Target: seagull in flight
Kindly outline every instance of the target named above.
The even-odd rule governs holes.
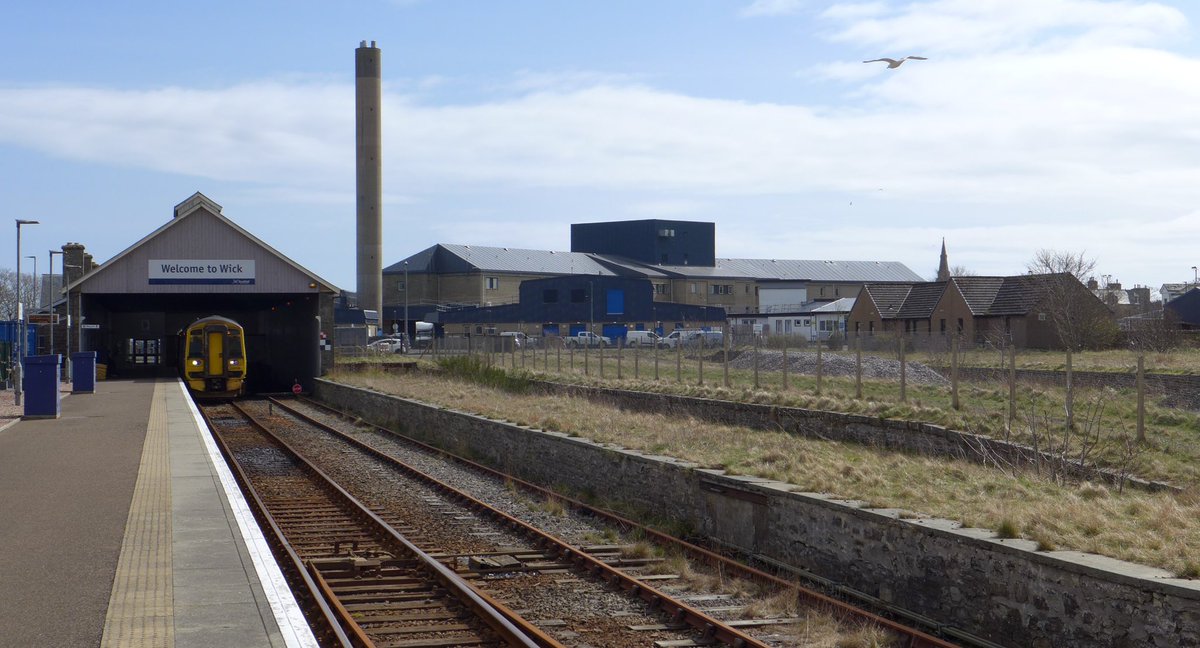
[[[915,60],[929,60],[925,57],[919,56],[908,56],[899,60],[888,58],[882,58],[865,61],[862,63],[883,62],[887,62],[889,69],[897,68],[905,61],[910,59]]]

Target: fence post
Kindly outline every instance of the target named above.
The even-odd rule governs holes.
[[[585,376],[590,376],[590,339],[589,344],[585,345],[583,352]]]
[[[1145,403],[1144,358],[1144,352],[1139,351],[1137,361],[1137,440],[1144,443],[1146,441],[1144,421],[1145,417]]]
[[[516,371],[517,367],[517,342],[515,338],[513,338],[512,343],[510,350],[511,364],[511,368]]]
[[[702,386],[704,383],[704,362],[705,340],[703,334],[701,334],[700,341],[700,350],[698,360],[698,385]]]
[[[635,346],[634,354],[635,372],[635,380],[640,380],[640,350],[641,344]]]
[[[659,369],[660,349],[656,344],[654,351],[654,379],[656,382],[660,379]]]
[[[755,337],[753,363],[753,385],[756,390],[760,388],[759,365],[759,351],[761,343],[761,337]]]
[[[907,402],[906,391],[906,334],[899,334],[899,351],[900,373],[900,400],[902,403]]]
[[[729,328],[728,324],[726,324],[723,336],[723,387],[730,388],[729,367],[729,352],[731,341],[731,336],[732,332]]]
[[[817,345],[817,355],[816,378],[816,386],[815,391],[816,395],[820,395],[822,387],[823,362],[822,351],[822,344],[818,338]]]
[[[856,399],[862,399],[862,361],[861,340],[861,336],[856,333],[855,339],[856,365],[855,373],[856,377],[855,381],[856,387],[855,389]]]
[[[556,374],[561,374],[561,356],[562,344],[561,339],[558,345],[556,345]]]
[[[598,345],[598,356],[599,374],[600,378],[604,378],[604,354],[605,344],[601,339]]]
[[[569,371],[574,374],[574,359],[573,361],[574,349],[575,348],[573,345],[568,347],[569,363]]]
[[[1066,358],[1066,400],[1065,404],[1066,416],[1066,427],[1069,431],[1074,428],[1073,404],[1074,398],[1073,373],[1073,350],[1068,347]]]
[[[622,368],[622,359],[624,343],[624,338],[618,338],[616,351],[617,355],[617,362],[618,380],[623,379]]]
[[[785,343],[782,354],[782,359],[783,363],[782,370],[782,389],[786,392],[789,388],[787,343]]]
[[[951,371],[952,407],[956,411],[960,409],[958,382],[959,346],[959,339],[956,334],[952,339],[952,367]]]
[[[1010,337],[1009,360],[1008,374],[1009,390],[1008,425],[1008,429],[1011,433],[1016,416],[1016,360],[1017,350]]]
[[[676,343],[676,383],[682,383],[681,375],[682,355],[683,340],[682,334]]]

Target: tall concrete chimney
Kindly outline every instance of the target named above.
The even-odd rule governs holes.
[[[381,176],[382,172],[381,147],[381,52],[373,42],[362,41],[356,51],[356,139],[357,291],[359,308],[375,310],[382,317],[382,200]]]

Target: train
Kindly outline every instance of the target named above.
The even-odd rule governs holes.
[[[231,319],[214,315],[197,319],[181,332],[181,355],[180,372],[194,398],[234,398],[243,394],[247,377],[245,338],[243,326]]]

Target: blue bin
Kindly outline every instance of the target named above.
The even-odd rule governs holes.
[[[60,378],[60,354],[39,356],[27,356],[24,361],[23,387],[24,391],[24,419],[59,418],[61,414],[61,397],[59,388]]]
[[[95,393],[96,373],[96,351],[75,353],[71,354],[72,366],[72,394]]]

